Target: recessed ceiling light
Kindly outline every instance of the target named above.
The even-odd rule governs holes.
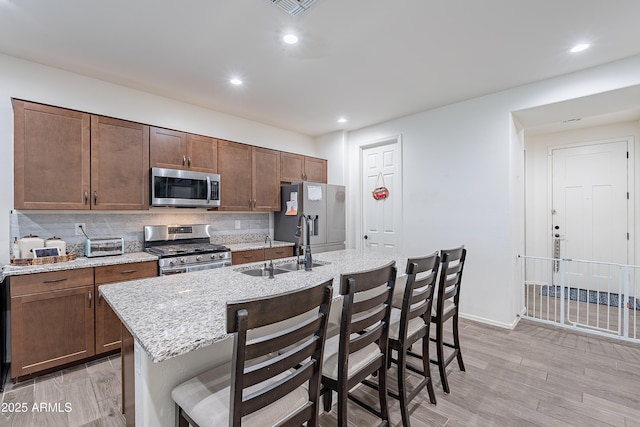
[[[591,44],[587,43],[581,43],[583,44],[578,44],[576,45],[572,48],[570,50],[571,53],[575,53],[583,51],[589,48]]]
[[[298,38],[296,35],[292,34],[286,34],[283,38],[284,42],[288,44],[295,44],[298,42]]]
[[[236,85],[242,85],[243,81],[238,78],[232,78],[230,81],[231,84]]]
[[[339,123],[346,123],[347,121],[347,119],[343,117],[340,118],[336,121]]]

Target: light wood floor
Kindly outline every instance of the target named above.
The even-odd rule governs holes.
[[[436,369],[432,366],[438,403],[431,405],[425,393],[409,405],[413,427],[434,426],[626,426],[640,426],[640,346],[523,320],[512,331],[461,319],[461,340],[466,372],[460,372],[454,361],[449,370],[450,395],[443,393]],[[73,410],[65,414],[37,413],[15,414],[1,413],[0,426],[124,426],[124,420],[119,412],[120,407],[119,357],[114,357],[14,386],[10,386],[3,396],[2,403],[23,402],[70,402]],[[349,426],[369,426],[378,424],[377,420],[351,402],[349,408]],[[394,426],[401,425],[398,402],[390,398],[391,421]],[[336,426],[335,410],[321,416],[321,426]],[[355,392],[374,403],[376,394],[363,386]]]

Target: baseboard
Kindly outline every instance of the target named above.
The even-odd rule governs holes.
[[[514,329],[521,317],[516,317],[512,323],[505,323],[477,316],[459,313],[459,317],[469,320],[475,321],[477,322],[486,324],[511,330]]]

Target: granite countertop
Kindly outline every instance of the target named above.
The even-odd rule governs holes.
[[[310,273],[303,270],[277,275],[274,279],[248,276],[239,272],[253,265],[257,267],[263,263],[246,264],[183,274],[157,277],[100,286],[100,291],[122,321],[154,362],[160,362],[212,344],[228,337],[225,326],[226,306],[227,301],[286,292],[332,278],[336,287],[341,273],[375,268],[395,259],[399,273],[404,273],[407,257],[398,253],[376,249],[360,250],[349,249],[345,250],[313,254],[313,260],[329,264],[314,268]],[[293,261],[293,257],[276,260],[274,265]],[[334,298],[340,298],[338,289],[334,286]]]
[[[236,252],[248,250],[262,249],[269,248],[269,244],[262,241],[256,242],[249,242],[230,244],[225,244],[232,252]],[[277,241],[273,241],[273,248],[281,247],[294,246],[294,243],[289,242]]]
[[[22,266],[5,265],[2,269],[2,277],[0,281],[9,276],[21,275],[56,271],[104,266],[109,265],[114,265],[148,261],[157,261],[157,256],[144,252],[136,252],[134,253],[126,253],[122,255],[90,258],[84,257],[79,257],[71,261],[40,265]]]

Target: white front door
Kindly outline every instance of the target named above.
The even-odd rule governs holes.
[[[402,216],[401,145],[399,136],[362,149],[362,200],[361,204],[363,215],[362,237],[364,246],[395,248],[401,250],[402,238],[401,228]],[[389,191],[388,197],[378,200],[374,199],[372,192],[375,188],[385,186]]]
[[[628,264],[628,195],[627,181],[628,168],[627,163],[628,141],[624,139],[573,147],[552,149],[552,237],[555,247],[554,257],[601,262]],[[594,289],[600,280],[595,273],[575,275],[568,286]]]

